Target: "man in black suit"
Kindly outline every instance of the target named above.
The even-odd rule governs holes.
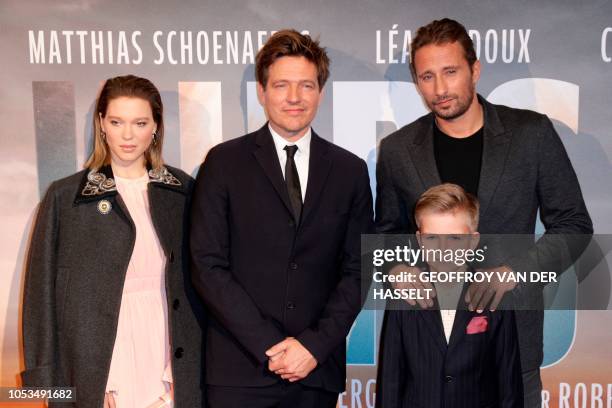
[[[292,30],[283,30],[272,36],[256,56],[257,95],[269,122],[256,132],[221,144],[211,149],[197,176],[192,205],[191,245],[194,283],[211,315],[207,333],[206,368],[207,398],[211,407],[335,407],[338,396],[345,388],[345,339],[361,306],[360,235],[372,231],[372,201],[367,168],[364,161],[318,136],[311,128],[329,72],[329,61],[324,49],[309,37]]]
[[[480,232],[484,234],[534,234],[538,211],[547,233],[526,256],[515,258],[492,269],[499,272],[523,271],[522,259],[530,266],[545,253],[554,236],[593,233],[592,224],[584,202],[577,178],[563,145],[550,120],[545,116],[534,112],[490,104],[476,93],[475,88],[480,75],[480,68],[471,39],[462,24],[449,19],[442,19],[420,28],[411,45],[411,70],[416,84],[431,113],[402,128],[381,142],[377,167],[377,192],[376,215],[377,230],[381,233],[415,233],[416,227],[412,214],[417,199],[429,187],[445,182],[457,183],[477,197],[481,204]],[[540,290],[531,300],[538,310],[516,311],[526,407],[540,407],[541,385],[539,369],[543,359],[543,326],[542,295]],[[472,285],[465,296],[471,310],[495,310],[505,293],[514,289],[517,284],[506,282],[493,282],[489,284]],[[580,249],[569,248],[575,255]],[[556,255],[566,252],[558,249]]]

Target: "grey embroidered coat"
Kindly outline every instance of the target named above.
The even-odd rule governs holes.
[[[51,404],[51,406],[102,407],[112,355],[125,276],[135,240],[135,227],[127,209],[116,188],[109,165],[95,173],[81,172],[52,183],[40,206],[28,256],[23,303],[23,333],[26,370],[22,374],[24,386],[75,386],[77,402],[73,404]],[[184,240],[187,232],[186,213],[193,179],[182,171],[167,166],[160,171],[149,171],[148,195],[153,224],[166,256],[166,287],[176,408],[203,406],[202,385],[202,365],[203,309],[190,284],[187,248]]]

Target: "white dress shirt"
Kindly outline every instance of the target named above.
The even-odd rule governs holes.
[[[436,295],[440,304],[445,306],[458,305],[459,299],[461,295],[462,289],[461,285],[446,285],[442,284],[440,285],[436,285]],[[449,343],[456,314],[456,309],[440,309],[443,327],[447,343]]]
[[[449,343],[456,314],[456,310],[448,309],[443,309],[445,310],[440,310],[444,331],[447,343]]]
[[[283,176],[285,178],[285,167],[287,160],[287,152],[284,150],[285,146],[292,145],[296,145],[298,149],[294,157],[300,183],[302,198],[302,202],[304,202],[307,186],[309,167],[309,160],[311,136],[311,128],[309,128],[305,135],[295,142],[289,142],[272,129],[271,125],[268,125],[270,132],[271,132],[280,163]]]

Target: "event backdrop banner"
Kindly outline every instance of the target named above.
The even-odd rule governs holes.
[[[324,137],[364,158],[368,163],[373,189],[377,146],[381,138],[427,112],[409,73],[409,44],[419,26],[446,16],[460,20],[468,29],[483,67],[478,92],[492,102],[546,113],[554,122],[575,168],[597,233],[612,233],[612,191],[610,158],[612,154],[612,2],[606,0],[581,2],[552,0],[524,1],[379,1],[349,0],[329,1],[261,0],[239,1],[187,0],[179,2],[142,0],[122,1],[98,0],[1,0],[0,5],[0,50],[2,57],[0,97],[0,273],[3,279],[0,288],[0,386],[19,385],[19,372],[23,369],[20,313],[24,265],[33,218],[39,201],[51,181],[79,170],[91,149],[91,121],[95,96],[105,78],[130,73],[149,78],[160,88],[166,109],[165,160],[193,175],[212,146],[258,128],[266,120],[255,93],[254,62],[256,52],[275,30],[291,27],[318,37],[332,58],[331,74],[314,128]],[[612,315],[607,311],[547,311],[545,320],[544,405],[550,407],[612,407]],[[348,338],[348,368],[347,391],[339,399],[339,407],[372,407],[374,402],[378,332],[381,324],[381,311],[362,311]]]

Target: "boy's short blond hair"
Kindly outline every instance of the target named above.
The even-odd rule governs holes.
[[[416,221],[417,227],[420,228],[421,218],[425,213],[436,213],[440,214],[449,213],[455,213],[459,211],[463,211],[467,214],[468,223],[473,232],[477,231],[479,216],[479,203],[477,198],[473,195],[465,191],[461,186],[450,183],[445,183],[433,187],[424,192],[416,203],[414,216]]]

